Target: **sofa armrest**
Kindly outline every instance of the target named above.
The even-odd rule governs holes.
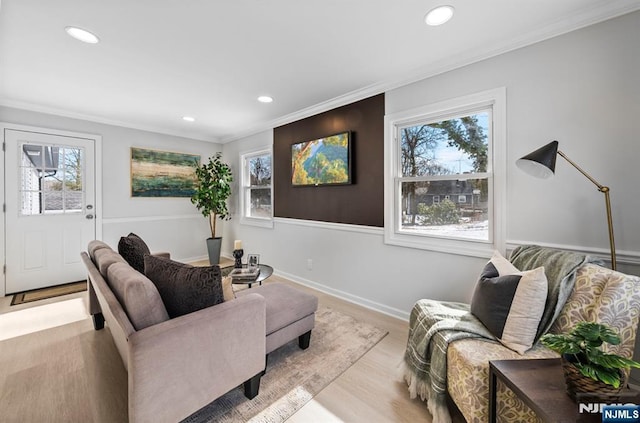
[[[132,334],[129,340],[129,422],[173,422],[181,420],[265,369],[265,358],[266,308],[264,298],[257,294],[251,294],[154,325]]]

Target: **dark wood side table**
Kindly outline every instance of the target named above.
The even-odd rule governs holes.
[[[516,396],[534,411],[542,421],[564,423],[601,422],[601,413],[580,413],[578,404],[572,401],[566,392],[564,377],[559,358],[553,359],[494,360],[489,362],[489,422],[496,422],[496,406],[497,380],[499,379],[514,392]]]

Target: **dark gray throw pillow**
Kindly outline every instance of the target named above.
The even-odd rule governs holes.
[[[196,267],[164,258],[148,255],[144,257],[145,274],[155,285],[162,299],[170,317],[173,318],[224,302],[220,270],[219,266]]]
[[[147,245],[140,237],[133,233],[131,233],[126,237],[121,237],[118,246],[118,252],[127,262],[130,266],[141,273],[144,273],[144,257],[150,254],[150,251]]]
[[[544,268],[540,267],[529,271],[520,271],[507,260],[496,252],[484,268],[476,285],[471,304],[471,311],[503,345],[519,353],[523,354],[532,347],[540,320],[544,310],[547,294],[547,280],[544,272]]]

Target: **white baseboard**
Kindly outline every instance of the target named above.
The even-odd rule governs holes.
[[[290,280],[295,283],[309,287],[333,296],[352,303],[405,321],[409,321],[410,313],[406,311],[387,306],[361,297],[350,294],[304,278],[274,269],[274,274]]]

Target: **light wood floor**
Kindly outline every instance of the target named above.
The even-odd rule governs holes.
[[[23,332],[0,341],[0,420],[4,422],[125,422],[127,417],[127,375],[108,330],[94,331],[88,315],[78,317],[78,303],[85,303],[86,292],[9,308],[10,296],[0,299],[0,338],[7,327],[19,326]],[[288,283],[318,296],[321,305],[331,307],[389,332],[387,336],[361,359],[323,390],[287,421],[292,423],[335,422],[432,422],[424,402],[409,399],[406,385],[399,380],[397,369],[405,348],[408,330],[407,322],[364,308],[286,280],[273,275],[266,283],[277,281]],[[55,305],[56,322],[46,318],[47,309]],[[453,422],[464,422],[460,416],[456,415]],[[28,333],[32,326],[37,332]],[[55,327],[46,328],[48,322]]]

